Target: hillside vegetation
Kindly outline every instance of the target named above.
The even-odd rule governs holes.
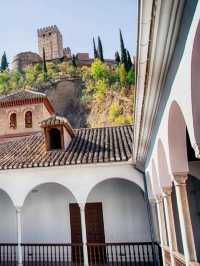
[[[81,94],[81,103],[86,111],[87,115],[87,127],[95,127],[124,124],[129,124],[133,122],[134,85],[134,71],[132,68],[127,72],[123,64],[117,64],[113,67],[109,67],[99,59],[95,59],[91,67],[85,67],[79,68],[72,63],[63,62],[61,63],[46,63],[47,72],[44,73],[42,64],[37,64],[27,67],[24,71],[10,70],[7,69],[0,72],[0,94],[7,94],[15,90],[26,88],[33,89],[45,85],[53,83],[57,79],[68,76],[71,77],[79,77],[83,82]]]

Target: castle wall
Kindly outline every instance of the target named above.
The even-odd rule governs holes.
[[[62,36],[60,32],[56,26],[51,26],[49,27],[43,28],[38,30],[38,43],[39,53],[42,58],[43,54],[43,49],[44,47],[45,51],[46,60],[50,60],[60,58],[64,57],[63,56],[63,43]]]

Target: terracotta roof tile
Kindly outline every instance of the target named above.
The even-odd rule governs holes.
[[[0,102],[10,102],[18,100],[31,99],[45,98],[48,97],[44,94],[39,92],[27,90],[25,89],[26,90],[22,90],[16,91],[8,95],[3,95],[5,96],[0,97]]]
[[[75,135],[68,147],[65,151],[62,150],[46,151],[45,146],[45,139],[43,133],[39,133],[17,139],[4,140],[0,142],[0,169],[11,169],[35,167],[42,167],[64,165],[96,163],[128,161],[132,155],[132,146],[133,126],[119,126],[119,127],[80,129],[75,130]]]

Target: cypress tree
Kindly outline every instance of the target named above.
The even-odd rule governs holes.
[[[47,77],[47,68],[46,61],[45,50],[43,46],[43,71],[45,81]]]
[[[129,71],[132,67],[132,63],[130,54],[128,50],[127,51],[127,71]]]
[[[119,65],[121,61],[120,58],[118,51],[115,53],[115,61],[117,65]]]
[[[120,32],[120,40],[121,54],[121,63],[124,64],[124,65],[127,71],[127,56],[126,49],[125,48],[123,39],[121,29]]]
[[[76,62],[76,58],[74,54],[73,53],[72,60],[72,64],[76,69],[77,65]]]
[[[98,35],[98,53],[99,59],[103,62],[104,62],[103,51],[102,43],[100,38]]]
[[[98,54],[98,52],[96,46],[95,40],[93,37],[93,43],[94,57],[95,59],[99,57]]]
[[[8,63],[5,51],[4,51],[3,55],[1,59],[1,66],[0,67],[1,71],[3,71],[7,69],[8,67]]]

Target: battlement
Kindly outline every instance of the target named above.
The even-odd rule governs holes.
[[[42,58],[43,54],[43,48],[45,49],[46,59],[49,60],[61,58],[63,57],[63,44],[62,35],[56,25],[51,25],[53,26],[44,27],[37,30],[38,36],[38,43],[39,53]]]
[[[41,28],[37,30],[38,36],[42,36],[47,33],[52,32],[53,33],[57,33],[61,35],[61,34],[57,26],[55,25],[51,25],[53,26],[49,26]]]

